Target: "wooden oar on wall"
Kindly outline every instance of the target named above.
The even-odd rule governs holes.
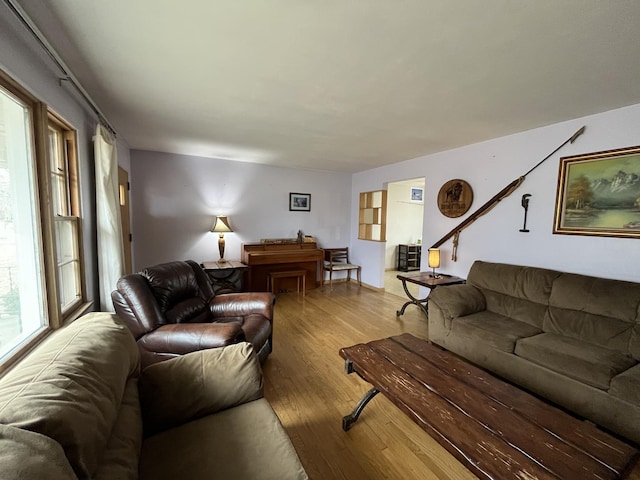
[[[449,239],[454,237],[452,256],[453,261],[457,261],[457,251],[458,239],[461,231],[472,223],[481,216],[487,213],[503,199],[507,197],[521,185],[526,177],[530,173],[552,156],[562,148],[569,143],[574,143],[577,138],[584,133],[586,127],[584,125],[569,138],[523,175],[514,180],[454,228],[445,235],[439,240],[433,244],[431,248],[437,248]]]

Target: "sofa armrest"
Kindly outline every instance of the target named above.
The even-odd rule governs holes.
[[[139,384],[145,437],[158,432],[222,410],[261,398],[263,391],[263,380],[260,364],[251,344],[244,342],[226,347],[199,351],[148,366],[142,373]]]
[[[463,285],[455,285],[437,288],[432,291],[428,298],[428,309],[429,339],[437,344],[444,345],[451,330],[454,319],[477,312],[481,311],[486,309],[486,302],[483,294],[475,287],[465,284]]]
[[[433,305],[440,309],[445,319],[449,321],[453,319],[482,311],[486,309],[486,304],[485,297],[479,289],[471,285],[465,284],[461,285],[455,285],[433,289],[429,297],[429,306]]]
[[[273,307],[275,303],[275,297],[272,293],[264,292],[253,292],[249,293],[233,293],[217,295],[210,301],[210,308],[215,321],[220,321],[227,317],[231,319],[259,313],[272,322],[273,318]]]
[[[185,354],[196,351],[225,346],[245,341],[244,333],[239,323],[181,323],[164,325],[147,334],[138,341],[140,345],[151,352],[180,354]]]
[[[63,447],[53,439],[43,434],[8,425],[0,424],[0,463],[2,467],[2,479],[9,480],[42,479],[71,480],[78,480],[65,454]]]

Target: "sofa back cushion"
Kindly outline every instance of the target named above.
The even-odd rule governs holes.
[[[480,289],[485,297],[487,310],[528,324],[541,329],[547,308],[554,280],[560,276],[560,272],[540,268],[476,261],[472,266],[466,282]]]
[[[90,313],[54,333],[4,376],[0,381],[0,423],[40,434],[50,438],[60,445],[76,475],[80,478],[92,478],[103,456],[120,410],[121,403],[127,380],[138,375],[139,365],[139,354],[134,338],[126,327],[119,322],[116,316],[106,313]]]
[[[637,335],[632,334],[638,329],[640,305],[640,284],[567,273],[563,273],[554,283],[549,302],[549,309],[543,323],[543,330],[628,354],[640,359],[640,346]]]
[[[263,388],[262,372],[258,358],[251,344],[244,342],[220,348],[207,349],[189,353],[173,359],[151,365],[143,370],[140,382],[140,390],[146,436],[240,404],[252,401],[262,396]]]
[[[140,273],[147,281],[164,317],[158,323],[202,323],[211,321],[211,313],[209,309],[209,302],[213,296],[213,292],[204,273],[199,265],[192,261],[175,261],[146,268]]]

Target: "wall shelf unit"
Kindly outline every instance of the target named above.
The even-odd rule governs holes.
[[[383,242],[386,241],[386,221],[387,193],[386,189],[377,191],[365,192],[360,193],[359,212],[359,227],[358,238],[364,240],[379,241]]]

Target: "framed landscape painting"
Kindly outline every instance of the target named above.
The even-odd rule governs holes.
[[[561,158],[556,203],[553,233],[562,234],[591,235],[621,237],[640,237],[640,146]]]

